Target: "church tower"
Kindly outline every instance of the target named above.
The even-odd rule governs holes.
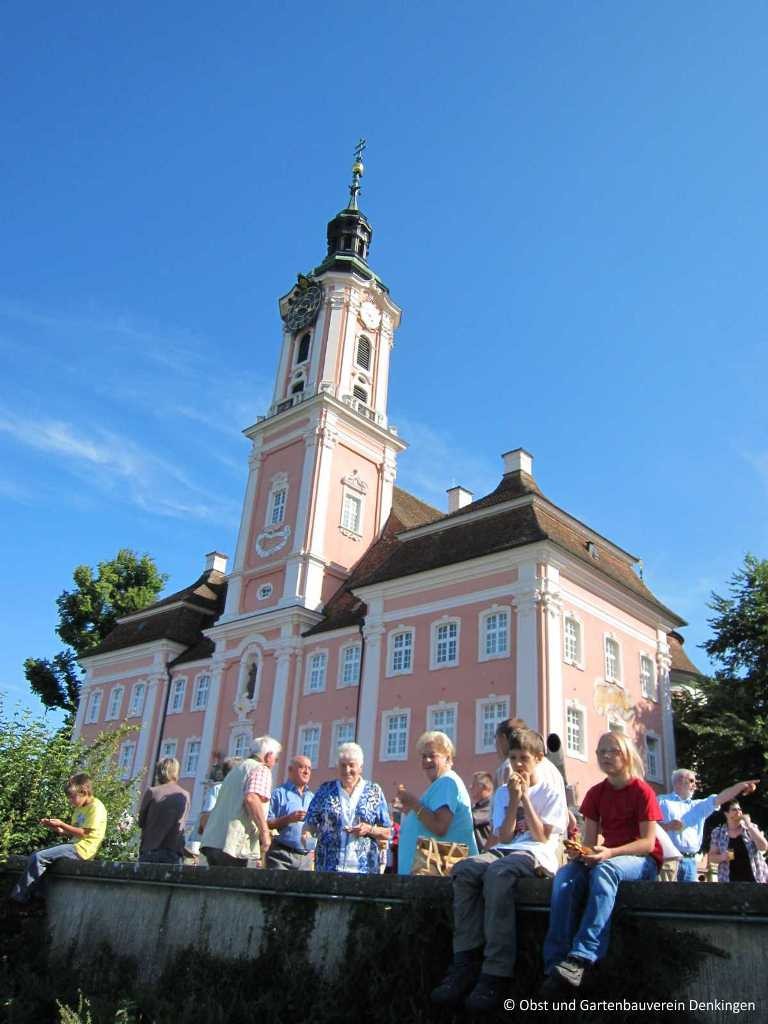
[[[358,204],[364,142],[356,146],[348,205],[328,223],[326,259],[307,275],[299,274],[297,282],[278,303],[284,331],[271,408],[244,432],[252,442],[247,489],[223,621],[249,617],[264,611],[297,606],[318,612],[379,533],[391,509],[397,454],[406,447],[388,422],[387,407],[390,354],[402,311],[392,301],[387,288],[367,263],[373,229]]]

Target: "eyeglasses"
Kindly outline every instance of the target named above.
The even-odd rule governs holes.
[[[618,756],[622,755],[622,751],[618,748],[599,748],[595,751],[598,757],[603,756]]]

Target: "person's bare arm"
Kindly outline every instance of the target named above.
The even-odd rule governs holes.
[[[263,799],[255,793],[245,794],[243,801],[246,812],[257,828],[259,835],[262,856],[266,853],[271,843],[271,837],[268,825],[266,805]]]
[[[582,859],[591,867],[608,859],[620,856],[645,856],[651,853],[655,847],[656,837],[656,821],[641,821],[639,825],[640,837],[632,842],[614,848],[610,848],[600,845],[594,846],[591,853],[583,855]]]
[[[756,788],[759,780],[744,780],[727,787],[716,796],[715,803],[718,808],[724,803],[741,795],[747,795],[753,792]]]

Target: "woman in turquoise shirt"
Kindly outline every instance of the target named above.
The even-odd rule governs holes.
[[[420,798],[404,789],[397,793],[404,811],[408,812],[402,822],[399,837],[398,872],[402,874],[410,874],[418,839],[422,837],[467,844],[470,857],[478,852],[473,829],[470,797],[462,780],[452,769],[454,750],[453,743],[447,735],[437,730],[423,733],[417,742],[416,749],[421,758],[422,767],[430,783],[429,787]]]

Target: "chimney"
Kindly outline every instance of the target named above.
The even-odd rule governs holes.
[[[460,486],[454,486],[447,489],[448,501],[448,512],[454,512],[464,507],[472,502],[473,498],[473,493]]]
[[[226,575],[228,560],[228,555],[213,551],[205,555],[205,572],[215,571]]]
[[[522,448],[518,448],[503,454],[504,472],[504,476],[517,472],[522,472],[532,477],[532,470],[533,456],[528,452]]]

